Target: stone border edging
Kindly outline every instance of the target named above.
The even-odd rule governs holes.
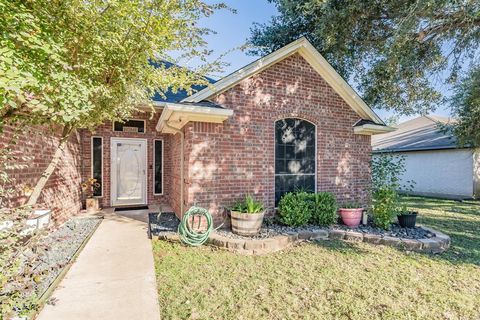
[[[432,238],[420,239],[406,239],[395,237],[344,230],[329,230],[321,229],[315,230],[294,232],[263,239],[237,239],[224,236],[214,232],[209,236],[208,243],[221,249],[245,255],[260,255],[279,251],[284,249],[295,242],[306,240],[326,240],[331,239],[385,245],[409,251],[438,254],[444,252],[449,248],[451,241],[449,236],[440,232],[427,227],[421,226],[424,229],[436,235]],[[157,237],[162,240],[179,241],[177,233],[163,233]]]

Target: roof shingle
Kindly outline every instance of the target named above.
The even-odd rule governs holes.
[[[396,126],[397,130],[389,133],[377,135],[372,137],[372,148],[374,152],[397,151],[412,151],[427,150],[450,149],[457,148],[456,138],[453,135],[443,131],[438,124],[447,124],[455,121],[448,118],[436,116],[423,116],[402,123]]]

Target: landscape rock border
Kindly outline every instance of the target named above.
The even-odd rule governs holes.
[[[434,234],[434,237],[423,239],[405,239],[398,237],[386,236],[378,234],[373,234],[344,230],[327,230],[323,229],[293,232],[262,239],[235,239],[212,232],[207,243],[221,249],[245,255],[262,255],[282,250],[299,241],[311,240],[311,241],[334,240],[341,240],[351,242],[364,242],[377,245],[385,245],[409,251],[438,254],[447,250],[450,246],[451,240],[449,236],[433,229],[421,226],[424,229]],[[159,240],[179,241],[177,233],[167,232],[159,234]]]

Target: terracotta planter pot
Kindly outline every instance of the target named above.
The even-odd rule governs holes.
[[[362,218],[363,208],[339,208],[339,213],[342,219],[343,223],[349,227],[353,228],[357,227],[360,223]]]
[[[87,213],[94,213],[99,211],[99,202],[97,198],[87,198],[86,201],[86,209]]]
[[[239,235],[246,236],[251,236],[256,235],[260,231],[262,224],[264,216],[264,212],[259,213],[255,214],[243,213],[236,211],[230,211],[231,218],[231,222],[232,232]]]

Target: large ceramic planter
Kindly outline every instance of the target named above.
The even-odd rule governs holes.
[[[351,228],[353,228],[358,227],[360,223],[362,218],[363,208],[339,208],[339,213],[341,217],[344,224]]]
[[[99,211],[99,203],[98,198],[87,198],[86,201],[86,209],[87,213],[95,213]]]
[[[252,236],[258,234],[261,228],[264,216],[264,212],[253,214],[247,213],[243,213],[236,211],[230,211],[231,218],[231,222],[232,232],[239,235],[246,236]]]
[[[417,214],[419,213],[415,212],[410,212],[407,214],[402,214],[397,216],[398,220],[400,226],[406,228],[414,228],[416,223]]]

